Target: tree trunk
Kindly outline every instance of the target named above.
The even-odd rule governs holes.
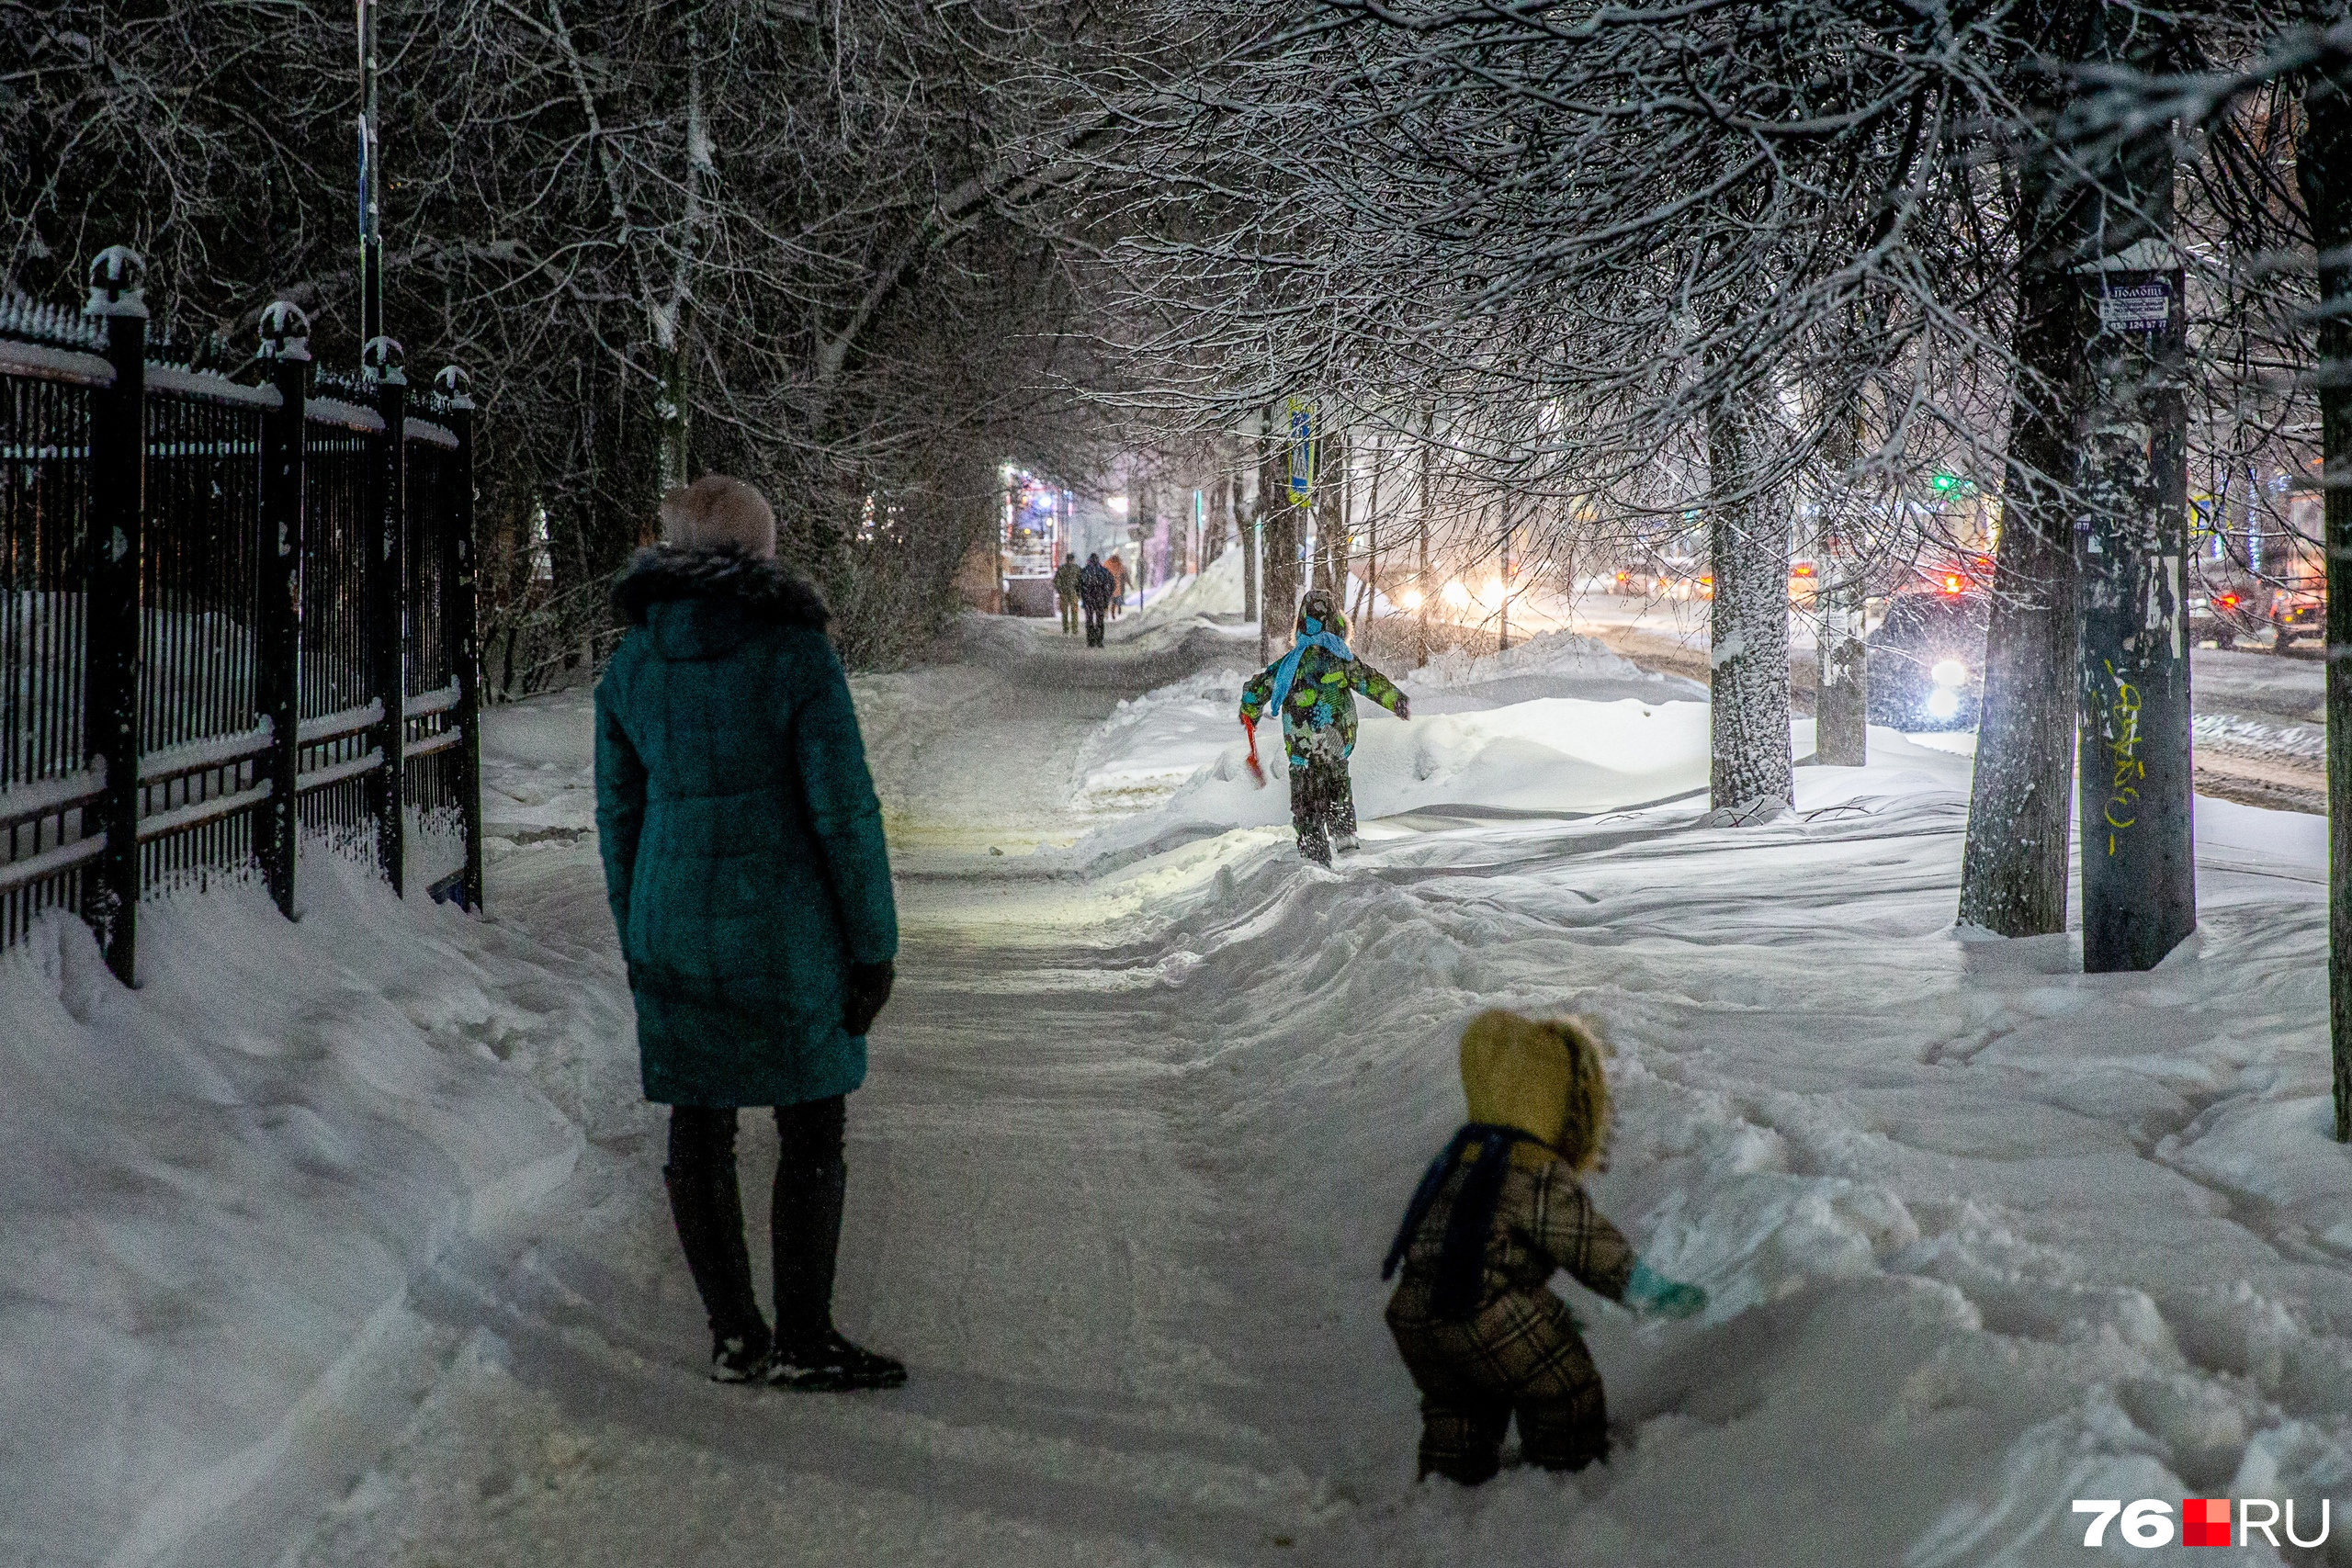
[[[1787,590],[1791,519],[1779,493],[1751,494],[1760,465],[1750,412],[1726,398],[1711,404],[1707,420],[1712,558],[1714,589],[1711,620],[1711,804],[1715,809],[1770,816],[1770,802],[1785,807],[1792,799]]]
[[[1430,624],[1436,590],[1430,575],[1430,540],[1433,471],[1433,412],[1425,412],[1423,436],[1419,452],[1417,531],[1419,548],[1417,589],[1419,594],[1416,668],[1427,666],[1430,651]]]
[[[1316,491],[1314,556],[1311,584],[1332,592],[1336,604],[1344,602],[1347,514],[1350,495],[1348,443],[1343,435],[1326,439],[1317,465],[1319,471]]]
[[[1261,612],[1261,586],[1264,532],[1275,491],[1272,482],[1279,447],[1273,439],[1274,419],[1271,404],[1261,412],[1258,447],[1254,500],[1250,515],[1244,568],[1244,618],[1261,625],[1261,654],[1266,650]]]
[[[1817,648],[1815,761],[1820,765],[1858,767],[1867,764],[1867,661],[1863,633],[1864,586],[1861,563],[1844,551],[1826,549],[1820,552],[1816,579],[1820,615]]]
[[[2015,368],[1982,703],[1958,915],[1959,923],[2013,937],[2063,931],[2066,915],[2070,801],[2076,724],[2077,592],[2072,520],[2061,479],[2072,469],[2073,410],[2081,338],[2075,321],[2079,290],[2066,270],[2083,234],[2083,197],[2058,179],[2046,153],[2030,159],[2020,173],[2021,255],[2011,351]]]
[[[1499,538],[1498,559],[1498,651],[1508,651],[1510,646],[1510,610],[1512,584],[1512,536],[1515,522],[1512,492],[1506,488],[1500,501],[1502,526]]]
[[[1860,512],[1850,478],[1860,443],[1864,418],[1860,393],[1832,387],[1830,394],[1837,401],[1822,453],[1834,475],[1815,530],[1817,639],[1815,762],[1826,766],[1867,765],[1868,672],[1863,625],[1868,585],[1865,566],[1851,548],[1848,523]]]
[[[2352,1142],[2352,664],[2346,661],[2352,648],[2352,61],[2335,54],[2303,94],[2308,124],[2299,142],[2297,173],[2320,259],[2317,388],[2322,421],[2326,592],[2325,629],[2325,695],[2330,863],[2328,970],[2335,1137]]]

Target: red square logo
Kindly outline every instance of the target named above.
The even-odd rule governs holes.
[[[2231,1545],[2231,1515],[2229,1498],[2214,1499],[2185,1499],[2182,1505],[2183,1521],[2183,1545],[2225,1547]]]

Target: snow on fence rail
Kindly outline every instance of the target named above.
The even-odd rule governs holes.
[[[82,312],[0,293],[0,947],[17,942],[42,911],[71,909],[93,925],[118,976],[131,977],[141,896],[188,880],[258,874],[290,915],[299,840],[306,832],[363,850],[396,889],[413,873],[440,897],[479,907],[481,888],[472,516],[473,411],[461,370],[445,368],[435,392],[408,388],[396,343],[376,339],[358,377],[313,370],[302,312],[282,300],[263,312],[256,383],[162,360],[148,337],[140,258],[118,246],[97,257]],[[436,824],[429,844],[405,844],[414,823]]]

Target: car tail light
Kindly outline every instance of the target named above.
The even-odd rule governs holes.
[[[2233,593],[2226,593],[2220,596],[2215,602],[2222,609],[2234,609],[2240,602],[2239,597]]]
[[[1956,573],[1947,573],[1942,580],[1942,591],[1949,595],[1956,595],[1961,593],[1964,587],[1964,581],[1962,576]]]

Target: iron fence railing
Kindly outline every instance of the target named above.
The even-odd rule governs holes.
[[[312,369],[300,310],[281,300],[264,312],[256,382],[151,358],[139,258],[119,246],[98,257],[82,314],[0,295],[0,947],[18,942],[45,910],[74,910],[93,926],[117,975],[133,976],[139,900],[158,888],[256,875],[290,917],[303,837],[368,858],[393,886],[481,906],[481,852],[471,494],[474,409],[454,367],[430,392],[409,389],[390,340],[370,343],[363,375],[345,379]]]

